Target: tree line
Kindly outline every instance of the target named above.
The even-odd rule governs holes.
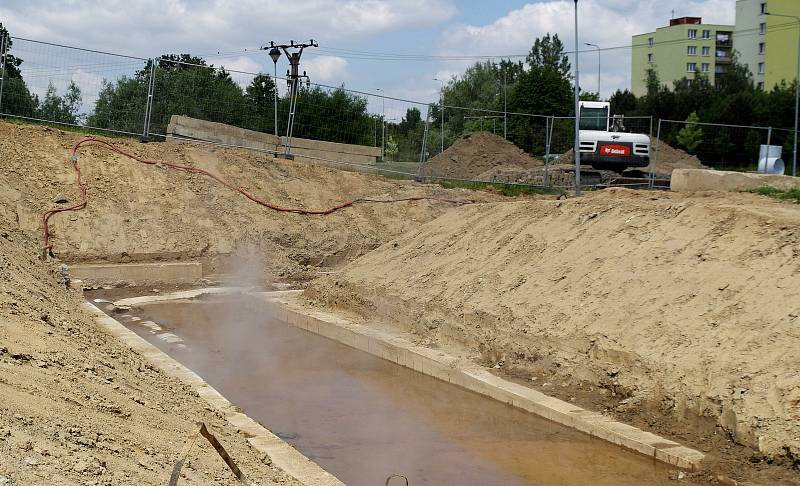
[[[559,36],[547,34],[534,42],[524,62],[507,60],[478,62],[442,86],[442,102],[408,108],[400,120],[384,120],[381,115],[370,113],[367,98],[341,88],[331,89],[318,86],[301,86],[293,136],[346,143],[381,146],[385,123],[387,159],[413,161],[419,158],[426,119],[429,123],[427,145],[430,155],[438,154],[443,130],[446,147],[467,131],[492,130],[501,135],[506,127],[508,139],[532,155],[544,154],[548,127],[543,118],[514,115],[503,118],[503,111],[569,117],[574,114],[571,66]],[[183,115],[274,134],[274,101],[278,103],[278,132],[285,133],[290,99],[279,95],[274,79],[267,74],[257,74],[243,87],[224,67],[216,68],[204,59],[190,54],[165,54],[155,61],[147,61],[134,74],[111,81],[104,81],[93,107],[83,107],[81,88],[69,81],[61,95],[51,82],[41,99],[27,88],[21,67],[24,61],[13,55],[13,43],[0,23],[0,35],[5,36],[11,52],[6,59],[6,73],[2,109],[4,113],[135,133],[142,132],[151,73],[155,72],[150,132],[164,134],[172,115]],[[784,83],[764,91],[755,88],[750,72],[734,58],[729,70],[715,86],[699,72],[692,80],[684,78],[669,87],[660,81],[655,71],[647,71],[647,93],[639,97],[628,91],[618,91],[609,98],[613,113],[631,116],[651,115],[657,119],[688,120],[710,123],[783,127],[793,126],[794,85]],[[668,143],[700,155],[704,162],[717,162],[734,153],[754,157],[763,137],[758,131],[739,132],[694,126],[671,129],[662,135]],[[559,153],[571,148],[571,120],[556,121],[551,153]],[[788,145],[790,141],[786,133],[776,133],[772,143]],[[581,99],[598,100],[600,94],[582,91]]]

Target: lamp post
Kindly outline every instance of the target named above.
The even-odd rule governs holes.
[[[575,187],[576,195],[581,195],[580,170],[580,114],[579,83],[579,55],[578,18],[578,0],[574,0],[575,43],[575,65],[574,88],[575,120],[574,146],[575,172]]]
[[[795,82],[795,120],[794,133],[793,152],[792,175],[797,176],[797,158],[798,136],[798,108],[800,108],[800,28],[798,31],[797,72]],[[792,18],[798,23],[798,27],[800,27],[800,17],[791,15],[778,14],[770,12],[766,12],[767,15],[778,17]]]
[[[599,45],[594,44],[590,43],[585,43],[585,45],[596,48],[597,49],[598,57],[598,85],[597,83],[598,91],[598,102],[600,99],[601,77],[601,51]]]
[[[377,88],[376,91],[381,92],[382,108],[382,117],[381,115],[382,123],[382,146],[381,161],[385,163],[385,129],[386,125],[385,114],[385,98],[383,95],[384,92],[381,88]]]
[[[440,108],[441,114],[440,112],[441,124],[441,149],[440,153],[444,151],[444,110],[443,99],[444,81],[438,78],[434,78],[435,81],[439,81],[442,85],[440,92]]]
[[[274,75],[273,79],[274,89],[274,128],[275,136],[278,137],[278,100],[277,77],[277,62],[281,55],[280,50],[276,47],[272,47],[269,52],[269,57],[273,60],[274,66]]]

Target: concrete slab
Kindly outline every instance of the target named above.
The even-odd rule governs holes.
[[[139,263],[117,264],[76,264],[68,266],[71,278],[83,280],[86,285],[97,285],[112,284],[120,282],[134,282],[139,285],[145,284],[166,282],[175,283],[190,283],[198,281],[203,277],[201,262],[188,262]]]
[[[670,185],[670,190],[678,192],[716,191],[738,192],[756,189],[765,186],[769,186],[784,190],[800,188],[800,178],[796,177],[776,175],[697,169],[675,169],[672,173]]]

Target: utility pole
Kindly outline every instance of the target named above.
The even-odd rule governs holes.
[[[381,117],[382,121],[382,144],[381,161],[385,163],[385,129],[386,125],[385,114],[385,102],[384,91],[380,88],[376,88],[376,91],[381,92],[382,108],[382,113]]]
[[[310,86],[310,80],[305,71],[300,76],[299,69],[300,60],[304,49],[311,47],[318,47],[317,43],[312,39],[307,43],[296,43],[292,40],[287,44],[280,44],[276,45],[272,40],[269,44],[270,54],[276,66],[280,53],[277,51],[277,57],[273,57],[274,51],[279,49],[283,51],[290,63],[290,70],[287,70],[287,83],[289,99],[289,111],[286,134],[285,152],[283,157],[291,159],[291,144],[298,97],[299,96],[300,80],[306,78],[306,85]],[[262,46],[260,50],[266,50],[268,46]]]
[[[578,0],[574,0],[575,41],[575,74],[574,81],[575,115],[574,151],[575,167],[575,185],[576,195],[581,195],[580,170],[580,119],[579,78],[579,54],[578,17]]]
[[[595,44],[590,43],[586,43],[584,44],[591,47],[595,47],[597,49],[598,57],[598,80],[597,84],[598,90],[598,101],[600,101],[601,77],[601,51],[599,46]]]
[[[444,110],[443,99],[444,81],[437,78],[433,79],[442,83],[442,87],[440,91],[440,107],[441,129],[441,148],[440,153],[444,151]]]
[[[507,66],[503,68],[504,78],[504,139],[507,139]]]

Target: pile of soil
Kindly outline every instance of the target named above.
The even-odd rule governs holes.
[[[656,173],[663,174],[670,174],[675,169],[707,169],[710,167],[703,165],[697,157],[677,148],[671,146],[664,142],[653,139],[651,150],[651,164],[654,168]]]
[[[497,135],[487,132],[473,132],[463,136],[443,152],[429,160],[424,168],[425,175],[438,177],[468,179],[475,179],[486,171],[498,168],[510,168],[522,170],[542,166],[543,162],[528,155],[521,149],[512,143]]]
[[[420,343],[467,354],[467,358],[515,376],[547,393],[582,403],[578,390],[583,389],[586,406],[694,445],[723,463],[736,455],[730,443],[716,441],[729,436],[742,445],[744,460],[729,469],[739,477],[748,474],[748,461],[763,458],[795,468],[800,452],[800,293],[800,207],[749,194],[720,193],[699,195],[608,189],[576,199],[529,201],[485,204],[458,208],[349,264],[343,271],[315,280],[305,292],[310,304],[337,310],[365,323],[417,334]]]

